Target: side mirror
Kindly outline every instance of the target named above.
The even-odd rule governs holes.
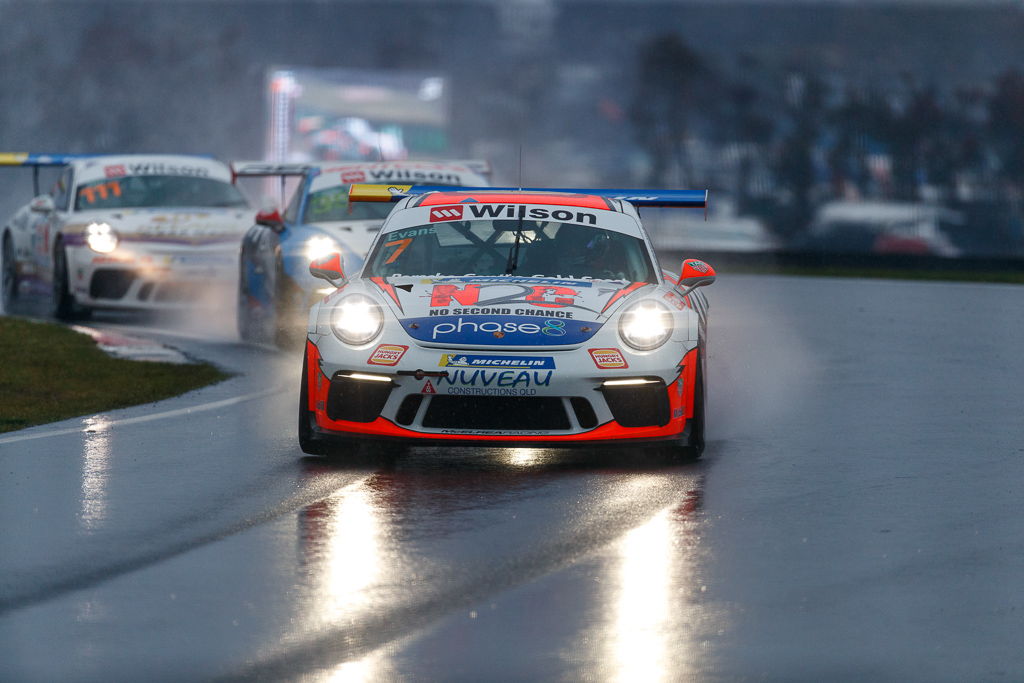
[[[53,198],[47,194],[36,196],[30,203],[30,211],[37,213],[53,213],[56,209]]]
[[[702,261],[694,259],[687,259],[683,261],[680,278],[678,282],[678,287],[687,293],[697,287],[709,285],[715,281],[716,274],[714,269],[708,264]]]
[[[264,208],[256,214],[255,222],[259,225],[265,226],[277,232],[283,231],[284,227],[284,222],[277,208]]]
[[[326,280],[333,285],[337,286],[345,280],[342,264],[342,255],[336,251],[326,256],[311,262],[309,268],[310,273],[315,277]]]

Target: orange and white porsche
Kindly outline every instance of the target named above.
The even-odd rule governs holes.
[[[715,271],[702,260],[685,259],[678,273],[661,271],[635,205],[704,207],[707,192],[626,190],[551,190],[354,185],[350,199],[396,201],[359,272],[347,279],[339,253],[311,263],[310,272],[338,287],[310,310],[301,381],[298,435],[303,452],[321,454],[343,449],[361,439],[464,444],[548,445],[653,443],[671,447],[682,456],[697,457],[703,450],[707,300],[696,288],[714,282]]]

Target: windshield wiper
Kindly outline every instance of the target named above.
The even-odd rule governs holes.
[[[522,218],[519,218],[518,225],[516,231],[514,245],[510,251],[504,274],[509,275],[515,272],[518,266],[518,255],[520,242],[522,237]]]

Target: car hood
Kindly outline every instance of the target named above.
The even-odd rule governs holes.
[[[192,246],[225,243],[237,243],[252,223],[252,212],[248,209],[197,208],[193,209],[127,209],[100,212],[94,211],[74,214],[75,227],[82,231],[92,222],[106,222],[115,230],[122,242],[148,242]]]
[[[592,337],[607,321],[610,315],[632,294],[655,287],[651,283],[601,280],[581,280],[499,276],[495,277],[403,277],[367,279],[399,320],[408,335],[423,345],[448,346],[452,345],[479,346],[529,347],[571,346],[582,343]]]

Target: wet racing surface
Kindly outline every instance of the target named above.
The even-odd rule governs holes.
[[[631,450],[417,449],[392,462],[303,457],[294,440],[298,355],[239,345],[225,327],[155,337],[241,373],[226,383],[155,405],[0,436],[0,679],[13,681],[126,679],[491,680],[844,680],[1015,680],[1024,676],[1024,494],[1024,402],[1020,289],[1007,286],[731,276],[710,287],[709,444],[703,461],[679,465]]]

